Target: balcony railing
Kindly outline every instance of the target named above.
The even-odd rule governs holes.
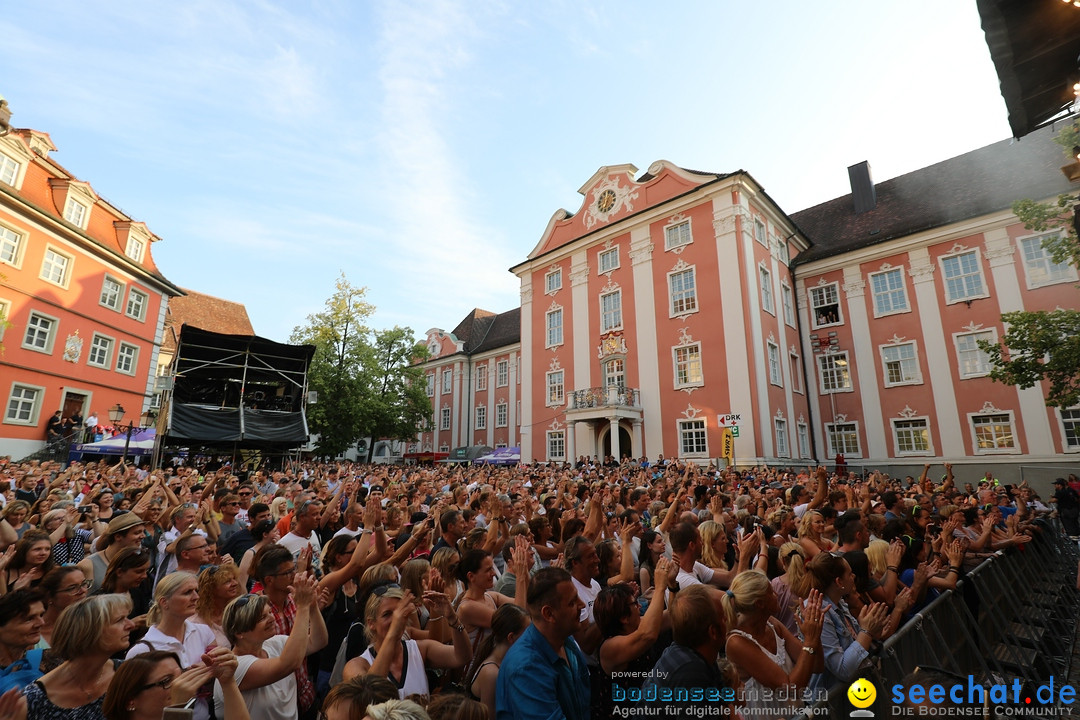
[[[572,391],[569,395],[568,410],[576,410],[593,408],[622,406],[627,407],[640,407],[640,394],[638,389],[623,386],[611,385],[613,386],[597,387]]]

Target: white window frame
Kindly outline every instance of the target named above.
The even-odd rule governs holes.
[[[1057,416],[1061,433],[1063,452],[1070,453],[1075,453],[1080,452],[1080,406],[1075,406],[1070,408],[1058,409]],[[1076,442],[1069,444],[1069,427],[1073,428],[1073,437]],[[1070,413],[1070,417],[1066,418],[1064,413]]]
[[[94,331],[87,349],[87,357],[86,362],[88,366],[107,370],[111,369],[111,364],[116,346],[116,338]],[[95,359],[95,358],[103,348],[104,354],[104,359]]]
[[[704,387],[703,363],[700,341],[688,344],[672,347],[673,375],[674,389],[680,389],[690,387]],[[685,367],[685,380],[680,380],[680,367]],[[692,371],[696,364],[697,378],[693,377]],[[680,352],[687,354],[680,360]],[[696,363],[693,361],[696,356]]]
[[[18,231],[8,226],[0,224],[0,264],[8,265],[17,268],[21,268],[25,245],[25,234]],[[12,248],[11,253],[12,257],[9,259],[5,258],[2,253],[6,247]]]
[[[766,312],[775,316],[775,306],[773,296],[773,290],[771,278],[771,273],[764,263],[758,265],[759,275],[759,279],[761,294],[762,309]]]
[[[1078,281],[1077,269],[1068,263],[1056,264],[1050,259],[1050,254],[1043,246],[1043,242],[1048,239],[1061,236],[1060,229],[1049,232],[1017,238],[1017,246],[1020,252],[1028,290],[1064,283]],[[1044,280],[1033,276],[1032,260],[1038,263],[1043,267],[1037,268],[1043,272]],[[1029,258],[1028,244],[1036,244],[1035,249],[1038,254],[1030,253],[1036,257]]]
[[[772,385],[783,387],[783,369],[781,364],[779,347],[776,343],[767,340],[767,355],[769,374],[769,380]]]
[[[116,351],[116,365],[115,370],[119,373],[134,376],[136,373],[138,365],[139,347],[131,343],[124,342],[120,342]],[[123,366],[123,362],[126,358],[130,358],[130,366],[127,370]]]
[[[767,232],[767,228],[765,222],[760,219],[755,217],[754,220],[754,237],[757,242],[767,248],[769,247],[769,244]]]
[[[986,377],[990,374],[992,368],[988,361],[988,355],[977,347],[977,340],[982,339],[995,343],[998,341],[996,328],[988,328],[967,332],[953,333],[953,339],[958,375],[961,380],[966,379]],[[961,355],[961,338],[969,338],[974,338],[976,342],[975,352],[979,352],[984,359],[981,364],[986,369],[975,372],[965,372],[964,367],[965,363]],[[972,352],[970,349],[962,352]]]
[[[598,260],[597,264],[598,270],[598,275],[604,275],[620,268],[619,246],[615,246],[607,249],[600,250],[598,254]]]
[[[550,430],[546,432],[547,449],[547,460],[566,460],[566,439],[564,430]]]
[[[13,425],[34,426],[38,424],[45,394],[47,388],[20,382],[12,382],[4,408],[3,423]],[[30,417],[24,420],[18,418],[18,413],[13,417],[11,413],[13,400],[17,389],[21,391],[30,391],[34,393],[34,397],[30,399],[20,396],[18,408],[22,408],[24,403],[29,404]]]
[[[679,458],[704,458],[709,457],[708,444],[708,423],[706,417],[697,417],[693,418],[681,418],[676,421],[679,454]],[[687,449],[688,443],[692,443],[691,449]]]
[[[435,373],[433,372],[427,374],[427,393],[428,397],[434,397],[435,393]]]
[[[29,315],[26,326],[24,330],[21,346],[24,349],[42,353],[48,355],[52,355],[59,329],[59,319],[36,310],[32,310]],[[27,342],[27,334],[35,317],[43,319],[50,322],[49,328],[46,333],[46,342],[43,348]],[[36,337],[39,330],[35,330],[35,337]]]
[[[669,317],[680,317],[699,312],[699,307],[696,289],[696,266],[691,265],[667,273],[669,304]],[[684,283],[683,287],[677,290],[675,286],[676,278],[684,276],[689,277],[689,289]]]
[[[813,329],[844,325],[843,311],[839,293],[839,282],[833,282],[807,288],[810,316]],[[818,308],[824,308],[833,306],[835,304],[837,321],[818,323]],[[815,293],[827,293],[831,289],[836,298],[835,302],[822,303],[821,305],[815,304]]]
[[[776,453],[777,457],[791,457],[790,448],[787,433],[787,423],[786,419],[780,418],[774,418],[774,431],[776,443]]]
[[[602,366],[604,387],[615,387],[622,388],[626,386],[626,366],[625,357],[612,357],[604,361]]]
[[[452,409],[450,406],[444,406],[440,408],[440,431],[447,431],[451,429]]]
[[[781,282],[781,290],[784,322],[791,327],[796,327],[796,322],[794,308],[793,290],[786,282]]]
[[[545,274],[545,294],[553,294],[562,288],[562,268],[557,268],[550,271]]]
[[[981,254],[978,248],[939,255],[938,262],[940,267],[946,306],[971,300],[989,297],[989,291],[981,261]],[[977,272],[956,276],[960,278],[977,276],[982,292],[958,296],[951,296],[946,264],[948,260],[957,259],[968,255],[973,256]]]
[[[102,289],[98,299],[100,305],[116,312],[120,312],[125,308],[126,284],[114,277],[106,273],[102,283]],[[113,303],[106,302],[106,287],[110,282],[116,285],[116,290]]]
[[[439,446],[439,451],[437,452],[444,453],[448,453],[450,448],[448,444],[444,443]]]
[[[854,391],[851,375],[850,359],[847,350],[833,353],[825,353],[818,356],[816,364],[818,370],[820,394],[827,394]],[[846,375],[846,385],[830,389],[826,389],[826,373],[836,373],[836,371]],[[840,358],[844,360],[843,364],[839,363]],[[826,367],[827,360],[831,367]],[[836,368],[847,368],[842,370]]]
[[[564,341],[564,313],[562,307],[556,307],[549,310],[545,313],[545,330],[546,348],[561,346]]]
[[[18,187],[21,172],[22,164],[4,153],[0,153],[0,181],[14,187]]]
[[[878,318],[898,314],[911,312],[911,306],[908,299],[904,267],[893,267],[868,274],[868,283],[872,299],[874,317]],[[888,287],[882,292],[878,292],[874,286],[875,277],[885,277],[885,282],[889,283],[889,276],[898,275],[900,284],[898,288]],[[887,297],[891,299],[896,293],[900,293],[903,303],[903,307],[897,307],[890,309],[883,309],[880,303],[881,299]]]
[[[796,352],[789,351],[788,355],[791,377],[791,388],[793,392],[803,394],[801,366],[801,356]]]
[[[85,229],[90,211],[90,207],[70,195],[66,199],[63,215],[64,219],[81,229]]]
[[[557,407],[565,404],[565,371],[561,369],[549,371],[545,375],[545,405],[549,407]]]
[[[810,448],[809,431],[808,424],[804,422],[797,422],[797,428],[799,455],[799,459],[810,458],[812,453]]]
[[[130,259],[141,264],[145,251],[146,242],[141,237],[131,234],[128,238],[125,249],[125,255]]]
[[[125,307],[125,314],[130,317],[139,321],[144,321],[147,315],[150,296],[147,292],[135,287],[131,287],[128,292],[128,298]],[[132,310],[135,296],[141,298],[137,308],[138,312],[133,312]]]
[[[621,301],[621,288],[610,292],[601,294],[599,298],[601,326],[601,333],[605,333],[622,329],[623,327]],[[609,310],[605,310],[605,298],[615,298],[615,304],[613,308]]]
[[[503,428],[508,426],[508,403],[504,402],[498,402],[495,407],[495,428]]]
[[[908,456],[928,456],[934,454],[932,436],[929,416],[914,416],[910,417],[891,418],[890,423],[893,439],[895,455],[899,457]],[[897,426],[907,423],[916,423],[923,422],[922,430],[925,431],[926,447],[922,449],[903,450],[901,446],[901,429]],[[917,428],[903,428],[904,431],[917,431]]]
[[[508,377],[509,369],[509,364],[508,360],[500,360],[496,362],[496,387],[506,387],[509,383]]]
[[[66,289],[69,285],[75,261],[75,257],[50,244],[47,244],[43,257],[39,277],[49,283]],[[58,266],[57,260],[50,258],[50,254],[55,258],[64,260],[61,270],[59,280],[54,279],[52,269]]]
[[[834,457],[839,451],[834,442],[834,434],[837,427],[845,428],[844,432],[848,432],[846,428],[852,428],[855,440],[855,450],[848,449],[846,442],[843,451],[845,458],[858,458],[862,456],[861,449],[861,440],[858,421],[835,422],[824,423],[825,433],[825,437],[828,451],[827,456]]]
[[[478,364],[475,368],[475,390],[479,392],[487,390],[488,382],[488,368],[486,364]]]
[[[487,410],[486,405],[479,405],[474,408],[474,416],[475,430],[487,430]]]
[[[1009,410],[1000,411],[968,413],[968,423],[971,434],[972,448],[975,454],[980,455],[1009,454],[1017,454],[1021,452],[1016,431],[1015,419],[1013,411]],[[979,445],[976,421],[979,418],[1003,417],[1007,417],[1007,423],[1012,440],[1012,446],[1005,448],[980,448]]]
[[[923,384],[923,379],[921,373],[918,344],[914,339],[906,342],[883,344],[878,346],[882,367],[882,378],[884,387],[892,387]],[[909,358],[901,358],[897,360],[891,360],[886,356],[889,350],[899,349],[907,346],[911,347],[912,355],[910,359],[914,369],[913,378],[896,381],[890,380],[889,369],[889,363],[898,361],[903,369],[904,362]]]
[[[451,394],[453,387],[453,370],[450,368],[445,368],[441,370],[441,394]]]
[[[669,251],[679,248],[685,247],[693,242],[691,220],[688,218],[664,226],[665,251]],[[672,241],[674,237],[675,242]]]

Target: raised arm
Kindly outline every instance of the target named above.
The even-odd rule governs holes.
[[[240,690],[244,691],[258,688],[274,683],[300,668],[306,658],[313,602],[315,591],[315,579],[307,573],[300,573],[294,578],[293,594],[297,609],[293,627],[280,655],[273,658],[262,658],[255,661],[248,670],[240,684]]]

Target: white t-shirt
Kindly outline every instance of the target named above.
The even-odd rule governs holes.
[[[297,720],[297,688],[296,673],[290,672],[283,678],[271,684],[241,692],[252,717],[262,720]],[[265,641],[262,646],[269,658],[275,658],[280,656],[288,639],[287,635],[277,635]],[[247,672],[259,658],[251,655],[242,655],[237,657],[238,665],[234,674],[235,680],[238,685],[242,682]],[[224,695],[219,681],[215,681],[214,688],[215,715],[219,718],[225,718],[224,703]]]
[[[288,549],[292,554],[294,559],[298,559],[300,553],[304,547],[310,545],[312,549],[312,569],[319,575],[319,563],[321,552],[321,544],[316,532],[312,531],[309,537],[305,538],[292,532],[288,533],[280,539],[278,544]]]
[[[590,585],[586,586],[580,582],[576,578],[572,578],[573,583],[579,597],[586,606],[581,610],[580,619],[581,622],[594,622],[593,608],[595,600],[601,589],[599,583],[594,579],[590,579]]]
[[[714,571],[700,561],[696,561],[691,573],[680,569],[677,575],[677,583],[680,590],[695,584],[703,584],[711,582],[714,576]]]

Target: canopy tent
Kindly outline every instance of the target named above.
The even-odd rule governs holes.
[[[167,443],[175,444],[228,444],[237,447],[297,446],[307,442],[309,435],[305,412],[307,397],[307,371],[315,349],[312,345],[286,345],[255,336],[220,334],[185,325],[181,329],[174,367],[175,381],[168,409]]]
[[[445,460],[439,461],[445,463],[472,463],[479,457],[492,452],[492,447],[484,445],[474,445],[472,446],[464,446],[453,449]]]
[[[84,455],[123,455],[126,443],[128,447],[127,454],[131,456],[140,455],[148,455],[153,453],[156,436],[156,430],[151,428],[133,430],[128,444],[126,432],[94,443],[80,443],[72,444],[71,451],[71,460],[78,460]]]
[[[482,456],[475,459],[473,463],[480,464],[509,465],[515,465],[521,462],[520,447],[504,447]]]

